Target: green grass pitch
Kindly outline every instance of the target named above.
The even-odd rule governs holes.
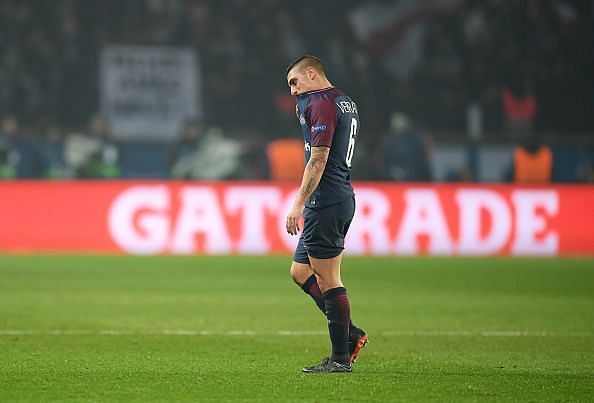
[[[346,257],[343,262],[343,279],[349,291],[353,321],[369,333],[370,346],[362,352],[352,374],[301,374],[301,367],[319,362],[330,350],[325,319],[309,298],[291,282],[288,273],[290,257],[138,257],[120,256],[0,255],[0,401],[29,400],[108,401],[203,401],[251,400],[256,401],[314,401],[337,400],[360,401],[594,401],[594,259],[466,259]]]

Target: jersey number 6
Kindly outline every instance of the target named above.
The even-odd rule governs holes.
[[[349,169],[350,167],[351,169],[351,162],[353,157],[355,142],[355,138],[357,131],[357,127],[358,123],[356,119],[357,118],[352,118],[351,123],[350,133],[348,146],[346,156],[346,163]]]

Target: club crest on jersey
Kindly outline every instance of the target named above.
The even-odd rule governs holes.
[[[299,117],[299,121],[301,125],[304,125],[306,122],[303,114],[302,113]]]
[[[327,125],[323,124],[318,124],[320,125],[315,125],[311,127],[311,132],[314,133],[322,131],[324,131],[327,129]]]

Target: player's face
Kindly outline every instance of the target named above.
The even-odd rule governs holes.
[[[311,78],[308,69],[301,71],[295,68],[290,70],[287,76],[288,85],[290,89],[291,95],[295,96],[311,90],[312,89]]]

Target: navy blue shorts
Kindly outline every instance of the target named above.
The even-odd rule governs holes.
[[[353,197],[331,205],[318,209],[311,209],[306,207],[303,214],[304,218],[304,227],[300,237],[292,260],[299,263],[310,264],[308,256],[319,259],[329,259],[337,256],[343,251],[345,237],[354,216],[355,208],[355,199]]]

